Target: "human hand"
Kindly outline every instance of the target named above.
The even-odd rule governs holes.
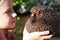
[[[28,39],[29,40],[40,40],[49,39],[54,35],[48,35],[49,33],[49,31],[44,31],[42,32],[33,32],[29,34]]]
[[[54,35],[48,35],[49,33],[49,31],[37,32],[28,33],[24,28],[23,35],[23,40],[40,40],[49,39]]]

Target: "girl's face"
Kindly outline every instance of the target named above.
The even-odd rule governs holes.
[[[10,10],[5,13],[1,14],[0,15],[0,29],[11,29],[15,27],[16,21],[16,14],[13,9]]]

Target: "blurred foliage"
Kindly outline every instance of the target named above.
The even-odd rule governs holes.
[[[34,6],[40,5],[44,5],[48,6],[53,9],[57,11],[60,11],[60,0],[14,0],[13,6],[14,4],[14,10],[18,13],[22,14],[26,12],[30,11],[30,9]]]
[[[16,26],[13,31],[14,37],[15,35],[16,40],[22,40],[23,32],[23,28],[24,30],[25,23],[28,18],[28,16],[17,16],[16,21]]]

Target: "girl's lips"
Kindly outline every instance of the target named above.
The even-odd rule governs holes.
[[[12,23],[16,23],[16,21],[12,21]]]
[[[16,20],[15,17],[12,21],[12,23],[16,23]]]

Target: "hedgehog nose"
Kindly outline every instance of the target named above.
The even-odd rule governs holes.
[[[34,16],[34,14],[31,14],[31,16]]]

